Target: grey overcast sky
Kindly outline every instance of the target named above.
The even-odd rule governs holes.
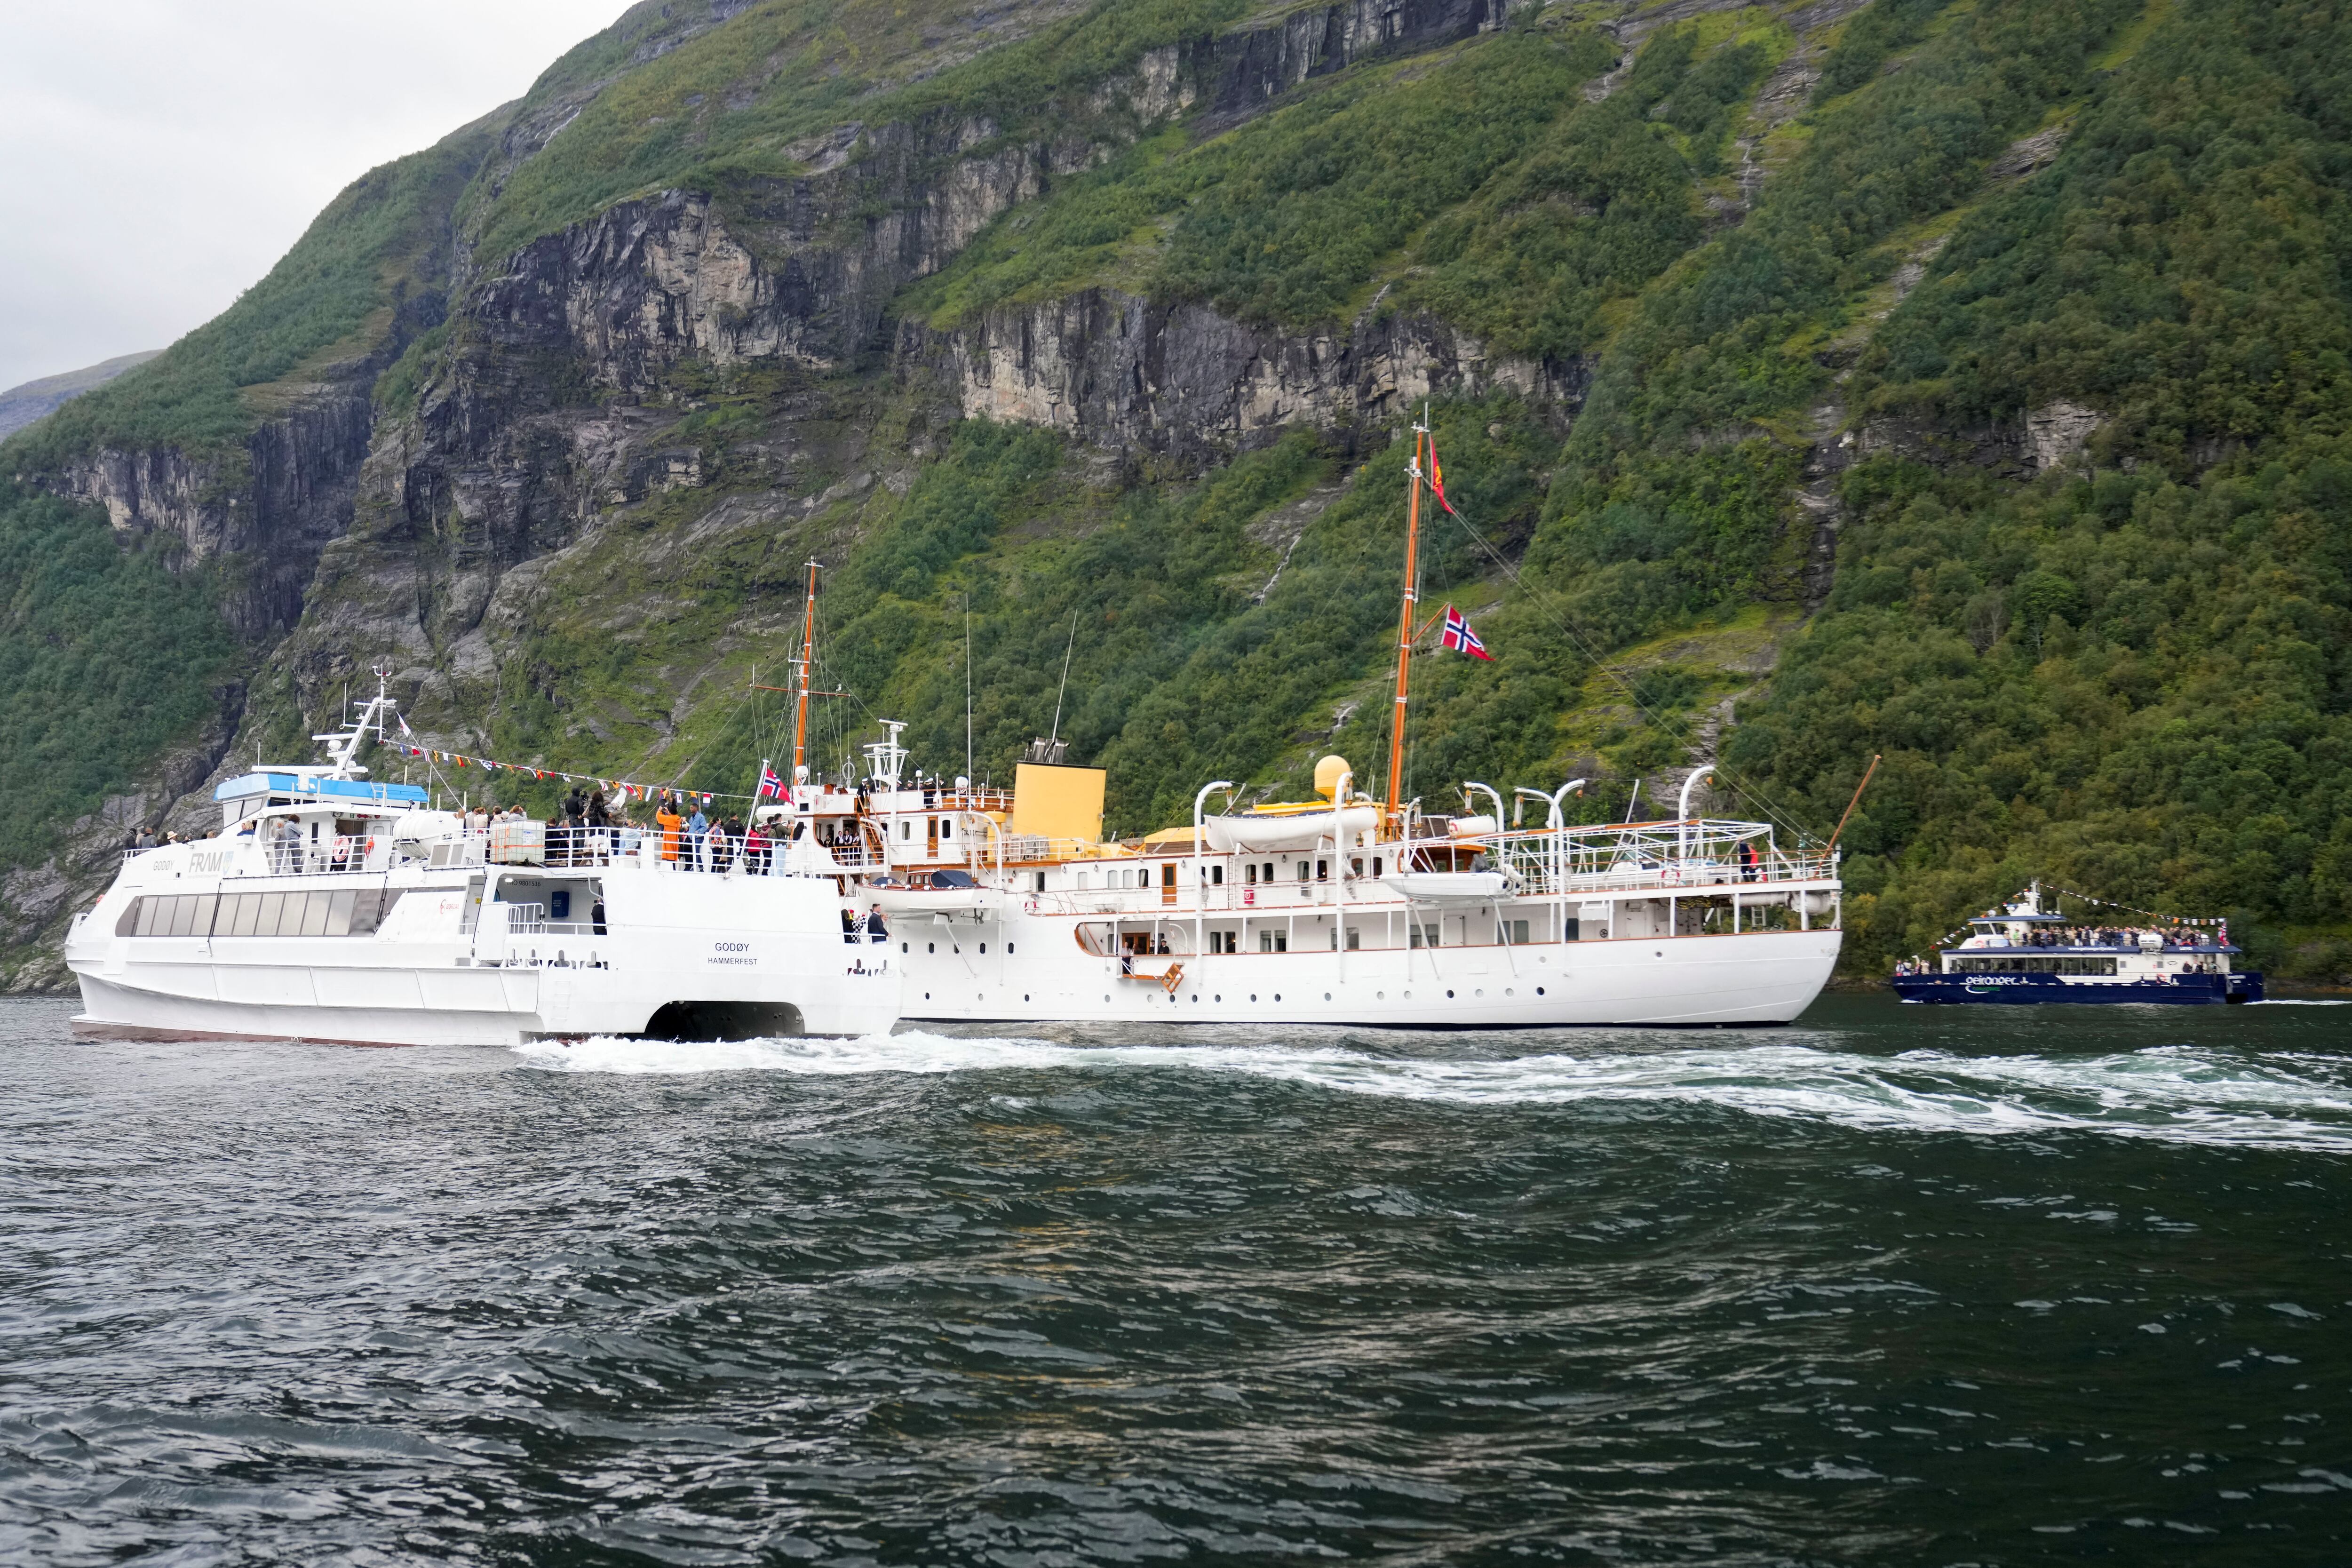
[[[215,314],[268,269],[338,190],[372,166],[423,147],[521,92],[561,52],[617,18],[628,0],[0,0],[0,389],[168,342]]]

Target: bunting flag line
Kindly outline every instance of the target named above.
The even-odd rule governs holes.
[[[527,774],[538,783],[554,779],[569,784],[588,784],[623,801],[651,801],[658,795],[667,795],[688,803],[710,807],[719,799],[755,800],[761,797],[730,793],[688,790],[676,785],[647,785],[631,781],[581,774],[529,764],[518,764],[404,742],[390,748],[412,757],[457,767]],[[403,721],[403,731],[414,740]]]

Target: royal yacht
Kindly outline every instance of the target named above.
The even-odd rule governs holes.
[[[2038,881],[2014,899],[1969,921],[1966,938],[1937,952],[1936,963],[1906,963],[1892,983],[1904,1002],[1928,1004],[2200,1004],[2259,1002],[2264,994],[2263,974],[2232,967],[2242,950],[2229,942],[2226,923],[2217,920],[2169,920],[2150,915],[2140,921],[2070,920],[2044,905],[2045,896]]]
[[[657,836],[635,842],[609,831],[559,833],[534,820],[479,822],[431,806],[425,788],[373,780],[357,758],[393,710],[380,676],[378,696],[343,732],[326,736],[325,765],[263,767],[218,785],[219,835],[131,852],[98,904],[75,917],[65,950],[84,999],[76,1032],[103,1037],[293,1038],[349,1043],[513,1045],[528,1039],[608,1035],[698,1039],[799,1035],[862,1036],[887,1031],[898,1016],[900,967],[887,944],[845,941],[846,904],[836,879],[794,872],[788,861],[696,873],[692,858],[665,858]]]
[[[1067,763],[1066,743],[1050,740],[1028,747],[1010,791],[908,773],[898,722],[866,749],[864,775],[815,780],[805,761],[816,582],[799,652],[793,770],[781,800],[758,810],[808,868],[835,872],[858,900],[882,911],[904,980],[903,1014],[919,1020],[1330,1024],[1411,1027],[1771,1024],[1794,1020],[1829,980],[1841,942],[1841,889],[1833,850],[1782,845],[1770,823],[1694,816],[1689,795],[1709,769],[1685,778],[1673,819],[1591,826],[1569,823],[1567,802],[1584,782],[1512,791],[1509,826],[1501,790],[1464,782],[1464,814],[1438,816],[1398,797],[1415,617],[1414,571],[1426,427],[1416,427],[1396,690],[1385,799],[1360,793],[1345,760],[1322,759],[1313,801],[1238,807],[1227,780],[1200,789],[1190,823],[1124,843],[1102,836],[1106,773]],[[1541,826],[1523,824],[1529,805],[1540,805]]]

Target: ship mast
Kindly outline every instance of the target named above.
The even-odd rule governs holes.
[[[1400,815],[1404,739],[1410,669],[1417,599],[1417,554],[1419,500],[1423,465],[1422,450],[1428,433],[1427,425],[1417,422],[1413,426],[1413,455],[1408,468],[1409,497],[1408,523],[1399,639],[1399,658],[1394,695],[1385,806],[1384,825],[1390,832],[1401,833]]]
[[[797,660],[798,667],[792,783],[796,786],[803,782],[813,666],[814,619],[818,563],[812,559],[807,562],[806,603],[803,642]]]

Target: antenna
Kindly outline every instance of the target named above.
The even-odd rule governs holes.
[[[971,610],[969,591],[964,594],[964,646],[967,679],[967,763],[965,775],[968,780],[973,772],[973,680],[971,662]]]
[[[1058,742],[1058,723],[1063,703],[1074,646],[1076,623],[1077,618],[1077,609],[1074,607],[1060,689],[1057,692],[1056,707],[1050,739]]]

